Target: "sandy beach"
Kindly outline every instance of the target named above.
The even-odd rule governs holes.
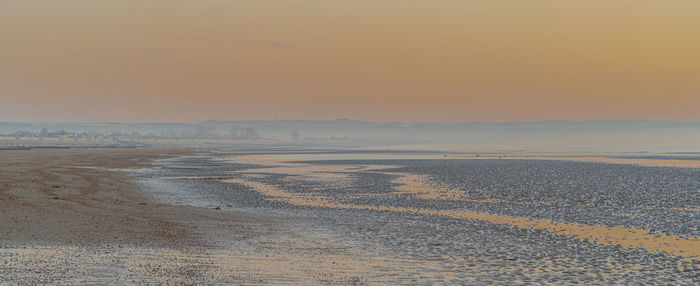
[[[67,149],[57,150],[2,151],[0,159],[0,240],[4,246],[49,245],[53,244],[70,245],[91,245],[114,244],[141,246],[167,246],[176,247],[195,243],[195,238],[190,236],[186,226],[177,222],[182,213],[166,205],[154,204],[138,194],[133,184],[122,174],[98,168],[136,168],[146,166],[151,160],[184,154],[188,150],[148,149]]]
[[[47,149],[0,151],[0,285],[55,284],[141,285],[146,284],[243,284],[266,285],[483,283],[487,282],[568,284],[577,281],[600,283],[618,281],[697,282],[697,205],[691,191],[697,184],[694,168],[651,167],[607,162],[583,162],[563,156],[563,160],[509,159],[456,159],[430,154],[360,154],[344,150],[319,152],[241,150],[166,148],[106,148],[98,149]],[[566,192],[551,191],[552,185],[561,183],[562,174],[568,174]],[[666,190],[643,193],[629,187],[632,181],[645,188]],[[670,189],[663,180],[676,183]],[[600,184],[588,177],[601,178]]]
[[[180,149],[67,149],[45,150],[0,151],[0,263],[3,267],[0,271],[0,282],[9,284],[46,283],[116,282],[125,276],[120,273],[117,260],[107,264],[111,258],[128,258],[142,249],[152,252],[198,250],[203,244],[186,221],[218,215],[215,211],[157,204],[141,196],[125,174],[107,170],[113,168],[136,168],[148,166],[152,160],[186,154],[190,150]],[[158,274],[144,276],[134,272],[134,281],[157,281]],[[196,275],[197,267],[189,267],[181,273],[173,272],[168,276]],[[95,264],[98,253],[102,253],[102,264]],[[103,272],[93,277],[90,272],[99,270]]]
[[[55,284],[64,285],[87,284],[250,284],[278,284],[284,281],[308,285],[331,281],[346,284],[360,284],[363,271],[379,262],[363,261],[356,255],[334,245],[319,231],[314,232],[306,226],[304,219],[250,214],[236,211],[160,203],[144,195],[127,171],[149,167],[156,159],[173,158],[194,153],[189,149],[129,148],[125,149],[47,149],[12,151],[0,151],[0,285]]]

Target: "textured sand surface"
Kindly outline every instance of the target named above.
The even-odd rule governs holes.
[[[146,166],[150,160],[183,154],[187,150],[147,149],[69,149],[63,150],[0,151],[0,240],[5,246],[35,244],[51,244],[84,245],[109,243],[135,245],[177,246],[186,243],[192,243],[193,238],[187,236],[187,228],[175,222],[180,215],[168,206],[152,204],[138,194],[125,175],[101,169],[85,167],[116,168],[134,168]]]
[[[649,167],[554,160],[454,160],[441,157],[425,160],[393,160],[395,153],[386,156],[349,154],[328,155],[344,159],[388,157],[383,160],[325,161],[321,155],[250,155],[208,150],[137,148],[129,149],[71,149],[0,151],[0,285],[56,284],[63,285],[88,284],[280,284],[284,285],[353,284],[456,284],[545,282],[556,283],[697,282],[698,241],[693,223],[697,216],[696,198],[689,192],[697,185],[695,169]],[[558,193],[547,184],[560,184],[569,191]],[[580,204],[588,195],[600,201]],[[607,211],[604,216],[591,209]],[[309,158],[316,160],[289,162]]]
[[[334,239],[322,229],[312,229],[303,218],[286,218],[226,210],[159,203],[145,194],[129,174],[139,168],[151,168],[154,160],[192,154],[193,150],[140,148],[136,149],[69,149],[0,151],[0,285],[56,284],[63,285],[88,284],[240,284],[283,284],[288,283],[312,285],[329,282],[355,284],[370,272],[377,273],[369,266],[379,264],[333,244]]]

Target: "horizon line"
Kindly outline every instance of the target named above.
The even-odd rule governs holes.
[[[298,119],[255,119],[233,120],[222,120],[210,119],[193,122],[163,121],[22,121],[0,120],[0,123],[31,124],[200,124],[210,122],[228,123],[235,122],[352,122],[371,123],[394,124],[464,124],[487,123],[499,124],[518,123],[576,123],[599,122],[668,122],[689,123],[700,122],[700,119],[694,120],[676,120],[654,119],[601,119],[579,120],[535,120],[513,121],[381,121],[361,120],[345,118],[339,118],[335,119],[316,120]]]

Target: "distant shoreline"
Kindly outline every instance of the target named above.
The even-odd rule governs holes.
[[[148,147],[146,146],[128,146],[112,145],[110,146],[28,146],[6,147],[0,147],[0,151],[24,150],[33,150],[54,149],[118,149],[139,148]]]

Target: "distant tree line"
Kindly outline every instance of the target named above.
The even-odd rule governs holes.
[[[198,126],[193,129],[187,130],[177,130],[170,129],[152,132],[139,132],[135,131],[127,132],[121,132],[101,133],[96,131],[82,132],[74,132],[62,130],[50,130],[43,128],[37,131],[19,130],[9,134],[3,135],[13,137],[17,140],[24,138],[35,138],[42,140],[45,138],[53,138],[61,140],[75,140],[98,141],[102,140],[119,141],[125,141],[141,139],[223,139],[246,140],[257,140],[262,138],[254,127],[235,127],[231,128],[225,132],[221,132],[210,126]]]

